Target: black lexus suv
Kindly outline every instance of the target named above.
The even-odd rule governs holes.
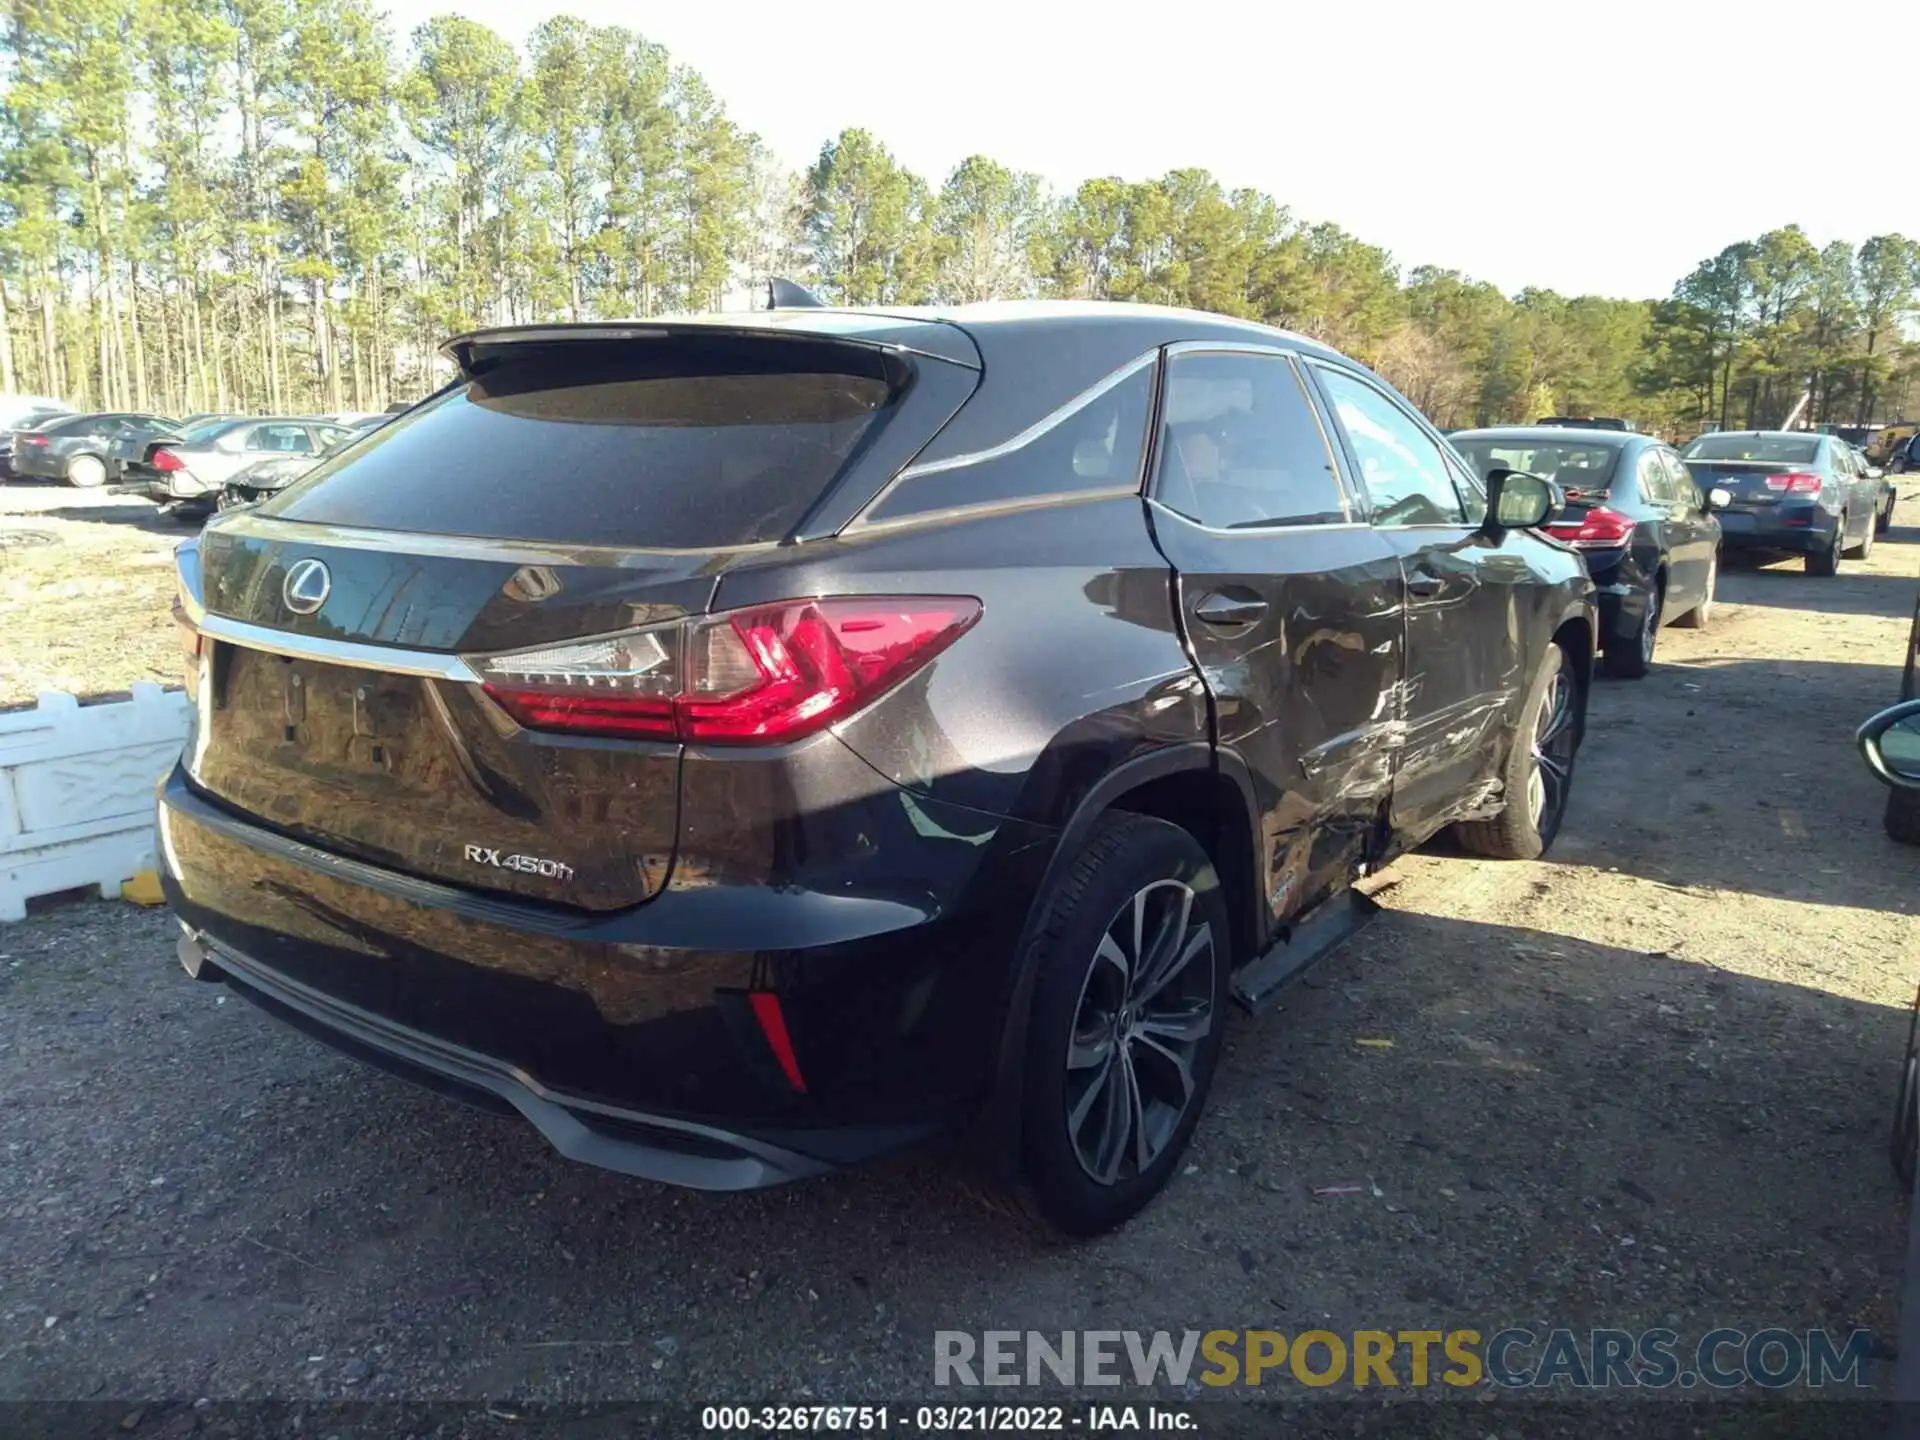
[[[1292,334],[1193,312],[1058,302],[871,312],[806,307],[694,319],[483,330],[447,343],[459,380],[258,505],[227,512],[179,550],[179,612],[197,718],[159,805],[166,892],[182,923],[181,963],[356,1056],[526,1119],[569,1157],[686,1187],[746,1189],[825,1171],[945,1133],[965,1134],[1048,1221],[1073,1234],[1114,1226],[1147,1202],[1176,1165],[1203,1106],[1232,1000],[1253,1003],[1337,932],[1350,881],[1448,826],[1479,853],[1531,858],[1552,840],[1565,808],[1596,642],[1592,588],[1576,552],[1530,531],[1558,507],[1552,485],[1515,472],[1480,479],[1390,387],[1337,353]]]

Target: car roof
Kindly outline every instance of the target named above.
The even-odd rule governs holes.
[[[1640,432],[1600,428],[1563,426],[1517,425],[1513,426],[1489,426],[1451,432],[1447,438],[1454,441],[1478,438],[1524,439],[1550,443],[1565,443],[1569,441],[1602,442],[1619,445],[1634,441],[1650,444],[1661,444],[1657,437]]]
[[[1750,429],[1748,430],[1722,430],[1706,432],[1694,439],[1704,439],[1731,436],[1761,436],[1785,438],[1799,438],[1815,440],[1839,440],[1839,437],[1818,432],[1798,430],[1778,430]]]
[[[1035,425],[1164,345],[1208,341],[1261,345],[1308,354],[1367,373],[1365,367],[1320,342],[1276,327],[1201,311],[1127,302],[1051,300],[981,302],[947,306],[802,307],[704,315],[490,328],[452,337],[440,349],[467,373],[513,345],[571,340],[650,340],[698,330],[774,333],[896,347],[980,371],[980,379],[971,397],[917,456],[922,465],[991,448]]]

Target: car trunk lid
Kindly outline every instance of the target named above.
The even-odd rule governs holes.
[[[1808,471],[1806,466],[1781,462],[1730,460],[1689,459],[1685,462],[1694,479],[1703,491],[1724,490],[1729,498],[1723,509],[1749,513],[1778,506],[1790,493],[1782,487],[1768,485],[1769,478]]]

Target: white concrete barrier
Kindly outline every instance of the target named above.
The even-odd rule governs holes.
[[[136,683],[131,700],[83,706],[69,693],[42,692],[35,709],[0,715],[0,922],[23,919],[29,898],[95,885],[105,899],[118,897],[122,883],[155,866],[154,787],[178,757],[189,723],[190,707],[183,691]]]

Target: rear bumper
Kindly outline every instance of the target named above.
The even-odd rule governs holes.
[[[33,479],[62,480],[67,479],[68,469],[66,457],[32,449],[15,452],[11,462],[11,469],[17,477]]]
[[[198,979],[217,979],[270,1014],[354,1058],[479,1107],[521,1115],[560,1153],[581,1163],[664,1183],[705,1190],[742,1190],[770,1186],[827,1172],[832,1162],[726,1130],[619,1109],[551,1090],[508,1064],[399,1025],[296,982],[187,928],[178,943],[182,965]],[[872,1135],[877,1146],[915,1137]]]
[[[1732,511],[1716,512],[1721,525],[1721,544],[1724,549],[1785,551],[1799,554],[1824,552],[1830,547],[1839,518],[1818,506],[1782,506],[1767,513]]]
[[[921,820],[953,830],[956,847],[923,838],[911,853],[926,865],[925,905],[764,885],[692,882],[629,910],[592,915],[435,884],[324,851],[263,828],[199,794],[178,769],[163,786],[159,807],[163,886],[198,955],[265,1009],[359,1058],[524,1117],[565,1155],[606,1168],[694,1188],[747,1189],[853,1164],[965,1126],[991,1088],[1019,930],[1052,847],[1053,832],[1000,820],[986,839],[977,814],[916,800]],[[775,996],[798,1085],[761,1014],[763,996]],[[898,864],[901,840],[876,812],[864,827]]]

